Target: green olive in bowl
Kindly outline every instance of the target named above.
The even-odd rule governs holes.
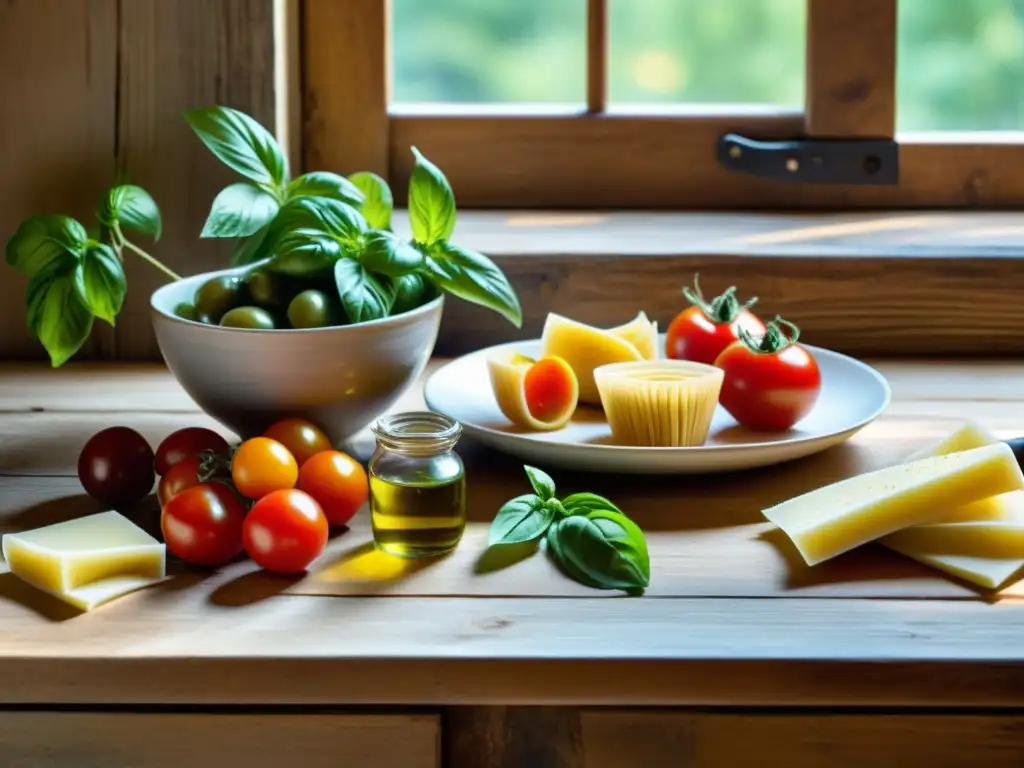
[[[270,313],[260,307],[250,306],[240,306],[228,311],[221,320],[220,325],[224,327],[269,330],[275,328],[275,322]]]
[[[326,294],[320,291],[311,289],[303,291],[294,297],[288,307],[288,319],[293,328],[300,329],[325,327],[334,324],[335,313]]]
[[[274,309],[287,305],[288,295],[284,280],[278,275],[269,271],[260,269],[249,273],[246,279],[246,284],[250,297],[255,304],[265,309]]]
[[[202,284],[196,292],[194,303],[196,319],[204,323],[217,325],[230,310],[243,304],[246,299],[245,285],[238,276],[220,276],[208,280]]]

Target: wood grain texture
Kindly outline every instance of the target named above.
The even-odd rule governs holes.
[[[203,240],[198,237],[215,195],[224,185],[239,180],[210,153],[190,129],[183,117],[185,110],[219,103],[245,111],[273,131],[275,124],[274,69],[274,0],[192,0],[186,3],[157,0],[136,0],[121,3],[118,159],[131,180],[152,192],[164,216],[164,236],[152,252],[180,275],[188,275],[226,266],[231,243],[225,240]],[[160,358],[149,320],[149,295],[166,279],[150,266],[131,256],[125,258],[130,287],[117,333],[119,356],[128,359]]]
[[[808,0],[806,74],[806,134],[822,138],[892,138],[895,130],[896,95],[896,56],[897,0]]]
[[[565,707],[452,707],[443,714],[443,731],[445,738],[445,768],[583,768],[583,755],[579,713],[575,708]]]
[[[22,220],[37,213],[60,213],[78,218],[85,226],[93,225],[92,214],[101,196],[114,179],[116,66],[117,52],[117,0],[9,0],[0,4],[0,103],[5,107],[0,129],[0,244],[6,244]],[[45,358],[46,352],[26,331],[25,291],[28,281],[4,264],[0,281],[0,356],[11,358]],[[114,333],[107,325],[98,323],[80,357],[111,357],[114,353]]]
[[[388,103],[389,97],[388,0],[304,0],[304,49],[305,53],[304,86],[304,141],[306,170],[326,170],[347,174],[357,171],[371,171],[387,178],[389,171],[388,149],[389,133]]]
[[[955,715],[908,715],[749,713],[729,714],[652,711],[584,710],[580,717],[585,758],[580,768],[667,768],[674,765],[695,768],[818,768],[823,765],[832,768],[931,768],[937,765],[946,768],[1016,768],[1024,754],[1024,720],[1017,714]]]
[[[607,0],[587,0],[587,111],[597,115],[605,110],[608,94],[608,63],[609,59],[608,40],[608,7]]]
[[[35,768],[42,765],[67,766],[130,766],[134,768],[222,768],[229,765],[244,765],[250,768],[278,768],[287,764],[309,768],[334,768],[340,765],[369,766],[376,768],[438,768],[439,718],[425,715],[240,714],[147,714],[14,711],[0,717],[0,741],[4,746],[3,764],[8,768]]]

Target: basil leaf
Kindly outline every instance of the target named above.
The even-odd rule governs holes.
[[[395,294],[394,284],[385,277],[374,275],[356,260],[347,257],[336,260],[334,267],[335,280],[342,305],[350,322],[357,323],[380,319],[388,316],[393,305]]]
[[[562,567],[572,578],[585,577],[587,583],[607,589],[639,589],[649,585],[650,577],[649,555],[643,535],[639,528],[623,514],[610,510],[600,510],[583,515],[574,515],[561,520],[552,535],[556,540],[553,548]]]
[[[41,342],[48,353],[53,367],[60,367],[78,351],[90,335],[94,316],[82,302],[76,289],[75,268],[76,264],[61,260],[49,265],[43,270],[35,274],[30,281],[26,292],[28,325],[31,333]]]
[[[541,470],[531,466],[524,466],[524,469],[533,488],[537,496],[544,500],[552,499],[555,495],[556,489],[553,479],[546,473]]]
[[[359,189],[364,198],[361,205],[360,210],[372,228],[380,230],[391,230],[391,217],[394,205],[392,192],[384,179],[377,175],[369,172],[359,172],[349,176],[349,180]]]
[[[577,493],[569,496],[562,500],[562,504],[567,513],[571,515],[582,514],[586,514],[591,511],[598,510],[610,510],[621,513],[621,511],[615,504],[603,497],[592,493]]]
[[[340,201],[321,197],[304,197],[291,200],[283,206],[272,224],[269,237],[272,241],[277,237],[291,229],[303,228],[320,230],[333,236],[347,244],[357,244],[368,227],[364,218],[354,207]]]
[[[243,237],[251,235],[272,221],[278,212],[279,206],[273,195],[250,183],[240,182],[225,187],[214,199],[211,209],[200,236],[206,238]]]
[[[588,573],[577,568],[571,560],[564,553],[560,532],[561,526],[566,520],[562,519],[555,522],[547,529],[546,540],[548,551],[561,571],[570,578],[587,586],[598,589],[604,588],[602,583],[592,578]]]
[[[356,184],[344,177],[334,173],[323,171],[314,171],[302,175],[290,182],[286,189],[286,199],[292,199],[300,197],[323,197],[336,199],[354,206],[360,206],[364,201],[364,194]]]
[[[444,174],[415,148],[411,149],[416,159],[410,181],[408,206],[411,225],[415,242],[428,246],[449,238],[454,230],[456,218],[456,206],[453,192]]]
[[[230,258],[230,263],[234,266],[247,266],[265,257],[262,247],[271,225],[268,223],[248,237],[236,243]]]
[[[417,308],[436,297],[434,286],[419,273],[404,274],[395,281],[395,298],[392,310],[392,315],[400,314]]]
[[[368,270],[393,277],[397,277],[414,272],[423,266],[425,258],[421,251],[392,233],[383,231],[372,231],[366,237],[359,260]]]
[[[31,277],[39,273],[56,261],[63,261],[65,256],[69,256],[76,260],[82,257],[88,237],[86,231],[79,222],[69,217],[58,215],[37,215],[26,219],[7,243],[6,250],[6,262],[25,275]]]
[[[490,259],[483,255],[447,242],[437,242],[431,248],[427,258],[427,268],[431,277],[440,287],[458,297],[496,311],[510,321],[519,329],[522,325],[522,310],[517,296],[504,274]]]
[[[275,138],[261,124],[245,113],[224,106],[213,106],[186,111],[185,118],[196,134],[214,155],[228,166],[248,179],[269,189],[282,189],[288,177],[287,162]]]
[[[269,270],[282,274],[299,277],[306,276],[322,272],[331,267],[341,254],[341,247],[337,241],[317,230],[307,229],[298,229],[286,232],[276,245],[268,265]]]
[[[116,221],[123,228],[151,237],[155,240],[159,240],[162,233],[162,223],[160,211],[151,195],[141,187],[134,185],[119,185],[109,190],[101,202],[96,212],[96,219],[106,228],[112,228]]]
[[[122,263],[111,246],[100,244],[93,244],[87,250],[84,257],[77,265],[75,271],[75,287],[82,302],[94,316],[98,317],[113,326],[117,315],[122,307],[127,289],[126,278]]]
[[[514,498],[501,507],[491,525],[489,532],[489,546],[520,543],[534,540],[543,535],[550,525],[554,516],[552,510],[544,504],[544,500],[535,495],[529,494]]]

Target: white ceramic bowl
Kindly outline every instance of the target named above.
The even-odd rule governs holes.
[[[336,446],[342,444],[387,411],[421,375],[435,346],[444,304],[444,295],[410,312],[357,325],[307,329],[258,330],[217,327],[176,317],[172,309],[182,302],[192,302],[196,289],[211,277],[243,273],[244,269],[229,269],[185,278],[159,288],[151,297],[151,315],[158,344],[169,369],[201,409],[243,438],[262,433],[273,421],[290,416],[304,417],[322,426]]]

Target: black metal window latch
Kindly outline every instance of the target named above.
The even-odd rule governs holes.
[[[718,161],[725,168],[770,179],[829,184],[878,185],[896,185],[899,179],[899,161],[898,143],[890,140],[875,140],[807,139],[783,141],[761,141],[730,133],[720,137],[718,148]]]

